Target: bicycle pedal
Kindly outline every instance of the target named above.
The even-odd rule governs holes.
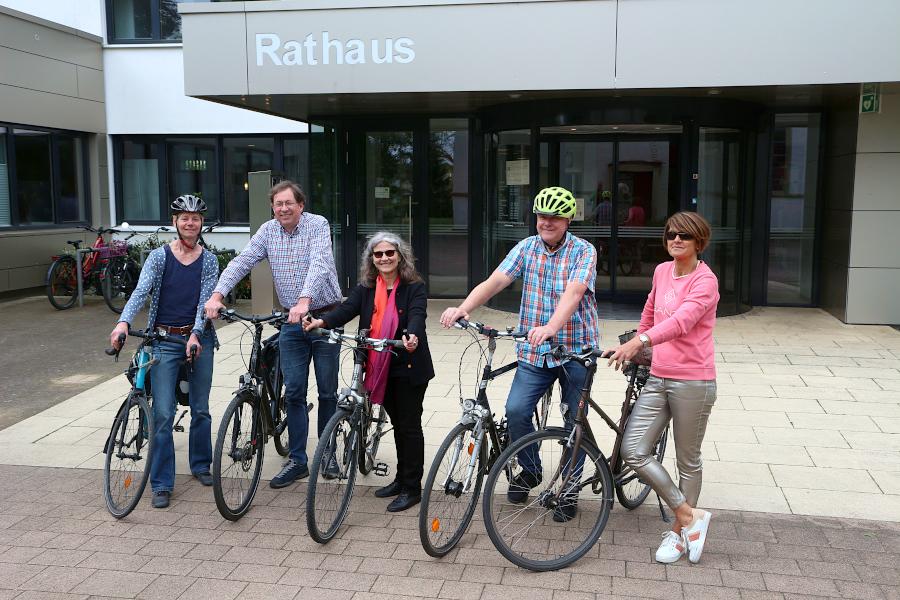
[[[175,432],[179,432],[180,433],[185,431],[184,426],[180,425],[175,425],[173,428],[174,433]]]
[[[388,475],[389,471],[389,467],[386,463],[380,462],[374,466],[373,470],[376,475],[384,477]]]

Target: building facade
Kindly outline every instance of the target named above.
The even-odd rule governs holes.
[[[390,229],[411,240],[433,297],[460,297],[486,276],[518,240],[534,232],[530,201],[539,187],[561,184],[575,192],[580,207],[571,231],[591,241],[599,251],[597,293],[601,301],[641,303],[647,292],[654,265],[665,258],[660,239],[665,218],[676,210],[697,210],[713,224],[714,241],[703,257],[720,277],[722,315],[762,305],[819,306],[849,323],[900,323],[900,243],[893,232],[900,224],[900,54],[900,5],[890,0],[872,0],[864,4],[822,0],[813,12],[803,0],[740,3],[709,0],[522,0],[515,2],[471,0],[296,0],[210,3],[167,0],[109,0],[99,5],[105,120],[96,135],[98,173],[109,163],[108,220],[146,228],[168,221],[167,201],[179,193],[199,193],[212,205],[211,217],[224,223],[215,244],[241,248],[248,238],[246,172],[266,169],[299,180],[310,193],[310,209],[330,218],[342,285],[352,286],[362,240],[376,229]],[[516,287],[495,299],[500,308],[517,306]]]

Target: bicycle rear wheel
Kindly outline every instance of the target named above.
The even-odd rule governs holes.
[[[553,428],[524,436],[509,446],[500,456],[492,467],[485,485],[483,509],[486,530],[491,540],[504,557],[520,567],[534,571],[556,570],[570,565],[583,556],[594,546],[606,525],[612,506],[613,482],[606,459],[593,443],[582,439],[580,457],[574,461],[568,443],[569,433],[563,429]],[[575,507],[573,518],[566,516],[566,510]],[[515,476],[508,483],[505,474],[508,470]],[[535,472],[538,480],[527,481]],[[526,472],[522,464],[527,464],[532,467]],[[529,488],[526,483],[537,483]]]
[[[307,527],[311,537],[320,544],[326,543],[334,537],[347,515],[353,493],[357,469],[359,434],[354,422],[355,417],[353,413],[339,408],[326,426],[318,443],[310,469],[306,510]],[[333,455],[340,473],[335,477],[327,479],[323,477],[323,471]]]
[[[636,509],[645,501],[651,490],[651,486],[647,483],[643,482],[633,470],[625,464],[620,451],[613,470],[616,481],[615,487],[616,495],[621,505],[630,510]],[[662,462],[665,452],[669,427],[667,426],[657,440],[651,454],[657,461]]]
[[[103,491],[108,510],[118,520],[129,514],[137,505],[146,486],[149,476],[150,459],[152,448],[153,418],[148,403],[143,393],[133,389],[120,408],[114,421],[104,449],[105,454]]]
[[[219,428],[215,444],[212,470],[214,495],[217,507],[222,516],[229,520],[236,521],[248,511],[259,485],[265,449],[264,426],[258,404],[258,398],[248,392],[238,392],[226,409]]]
[[[421,542],[427,554],[434,557],[444,556],[456,546],[466,531],[472,519],[482,487],[487,451],[484,439],[476,456],[474,452],[478,442],[474,437],[474,424],[457,424],[446,437],[437,451],[424,485],[419,516],[419,530]],[[474,456],[474,465],[467,490],[465,483]]]
[[[77,268],[75,258],[69,255],[59,257],[49,268],[45,283],[47,296],[52,306],[60,311],[73,307],[76,301],[77,289]]]
[[[103,298],[108,307],[117,314],[121,314],[134,288],[136,283],[125,257],[116,257],[109,260],[103,268],[101,276]]]

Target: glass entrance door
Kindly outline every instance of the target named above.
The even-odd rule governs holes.
[[[418,240],[414,230],[416,204],[414,190],[414,132],[410,130],[362,131],[351,135],[351,144],[354,150],[352,162],[356,163],[352,170],[355,181],[355,198],[356,218],[355,249],[350,260],[358,260],[368,237],[378,231],[391,231],[417,247]],[[357,266],[348,270],[351,274],[356,271]]]

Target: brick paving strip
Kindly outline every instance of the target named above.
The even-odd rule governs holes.
[[[680,598],[787,599],[830,597],[873,599],[900,599],[900,523],[718,510],[712,523],[709,543],[700,565],[658,565],[652,560],[662,525],[653,506],[629,513],[616,506],[600,543],[573,567],[558,572],[532,573],[513,567],[494,550],[477,518],[459,548],[441,560],[429,558],[419,545],[416,514],[391,515],[384,512],[384,501],[373,497],[369,488],[355,498],[347,523],[334,541],[321,547],[307,536],[303,511],[305,485],[279,491],[261,490],[250,513],[235,524],[219,517],[208,489],[186,476],[177,476],[179,493],[168,510],[151,510],[146,502],[125,520],[117,522],[107,514],[99,491],[102,474],[95,470],[0,465],[0,598],[192,598],[369,599],[406,597],[483,599]]]

